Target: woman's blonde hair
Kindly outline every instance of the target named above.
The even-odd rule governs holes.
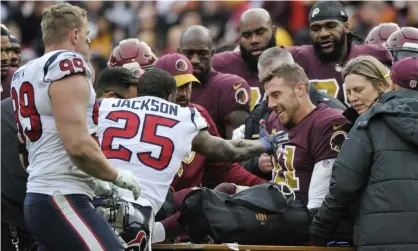
[[[342,74],[344,80],[347,75],[351,74],[355,74],[363,76],[370,81],[375,89],[381,94],[390,90],[391,88],[392,82],[390,78],[390,70],[378,60],[372,56],[359,56],[350,60],[344,68]]]

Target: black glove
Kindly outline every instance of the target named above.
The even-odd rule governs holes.
[[[263,145],[264,147],[264,151],[269,154],[273,154],[277,152],[278,148],[283,144],[291,142],[290,141],[287,133],[283,131],[276,132],[275,134],[269,135],[266,129],[265,121],[264,120],[260,120],[259,133],[260,137],[260,141]]]

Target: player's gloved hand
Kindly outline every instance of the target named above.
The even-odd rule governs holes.
[[[95,185],[94,194],[97,196],[102,196],[111,195],[112,193],[111,183],[109,182],[98,179],[95,179]]]
[[[120,170],[118,174],[118,176],[114,182],[113,180],[113,184],[121,188],[129,190],[133,192],[134,200],[138,199],[141,190],[139,185],[136,180],[135,174],[129,171],[124,170]]]
[[[237,128],[233,131],[232,139],[244,139],[245,135],[245,124]]]
[[[264,147],[264,151],[267,153],[272,154],[276,153],[279,148],[280,148],[282,144],[289,143],[290,141],[287,133],[283,131],[276,132],[275,134],[269,135],[266,129],[266,124],[264,120],[260,120],[259,133],[260,137],[260,141],[263,145]]]

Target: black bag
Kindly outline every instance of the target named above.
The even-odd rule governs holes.
[[[251,187],[235,195],[230,195],[205,188],[190,192],[185,198],[179,222],[186,230],[193,243],[201,243],[208,235],[216,244],[225,243],[237,243],[245,245],[305,245],[309,240],[309,228],[310,220],[308,211],[303,201],[292,192],[286,185],[282,186],[278,184],[270,182],[266,182],[256,186]],[[289,197],[284,195],[289,193]]]

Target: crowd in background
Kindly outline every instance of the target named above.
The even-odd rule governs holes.
[[[253,7],[262,7],[269,11],[275,24],[278,28],[276,39],[279,44],[284,46],[310,44],[308,20],[308,15],[310,8],[315,1],[181,1],[166,0],[160,1],[76,1],[72,3],[88,10],[92,57],[103,64],[103,68],[112,48],[121,40],[130,37],[136,37],[150,45],[158,56],[175,51],[178,46],[179,37],[184,27],[196,24],[205,26],[210,29],[217,44],[217,48],[236,43],[238,36],[237,28],[240,15],[246,10]],[[11,29],[22,45],[22,63],[42,55],[43,51],[40,23],[43,10],[47,7],[59,1],[46,1],[42,2],[26,1],[1,1],[1,22]],[[346,8],[347,13],[351,18],[350,23],[352,28],[358,35],[365,37],[371,28],[382,22],[394,22],[402,26],[413,26],[418,27],[418,1],[342,1]]]

